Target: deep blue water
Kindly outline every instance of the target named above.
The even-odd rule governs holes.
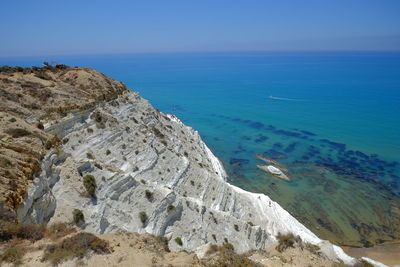
[[[0,65],[20,65],[24,66],[39,65],[44,61],[61,63],[73,66],[88,66],[125,83],[129,89],[137,91],[161,111],[175,114],[186,124],[195,128],[218,157],[222,159],[230,175],[231,182],[249,190],[267,193],[309,225],[315,224],[296,212],[297,197],[315,194],[315,202],[321,192],[313,179],[318,176],[335,184],[324,185],[323,193],[330,194],[332,199],[341,199],[350,192],[362,190],[366,193],[381,189],[382,198],[372,199],[371,203],[380,202],[384,207],[383,199],[400,193],[400,53],[386,52],[273,52],[267,53],[213,53],[73,56],[22,58],[0,58]],[[275,180],[256,168],[255,163],[262,163],[251,156],[256,153],[273,158],[288,166],[294,182],[286,183]],[[346,207],[331,209],[328,202],[320,208],[325,217],[339,217],[346,212]],[[317,224],[334,233],[334,222],[328,227],[316,219]],[[370,224],[378,222],[371,216],[375,211],[366,209],[365,217],[372,218]],[[352,200],[352,205],[359,205],[365,199],[360,195]],[[305,212],[318,217],[310,211],[316,207],[305,207]],[[389,206],[387,216],[392,212]],[[363,239],[357,236],[352,239]]]

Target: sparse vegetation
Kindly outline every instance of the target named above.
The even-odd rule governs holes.
[[[374,265],[367,261],[363,259],[360,260],[361,266],[362,267],[374,267]]]
[[[150,201],[154,200],[153,199],[153,193],[151,191],[147,190],[145,190],[145,197]]]
[[[35,241],[42,239],[44,235],[45,229],[45,225],[39,224],[41,225],[27,224],[21,224],[14,221],[7,221],[2,218],[0,221],[0,241],[7,241],[16,238],[28,240]]]
[[[143,226],[145,225],[148,218],[146,213],[143,211],[142,210],[139,214],[139,218],[143,225]]]
[[[176,243],[180,246],[184,245],[183,244],[182,239],[179,237],[177,237],[174,239]]]
[[[58,244],[54,245],[49,245],[46,249],[42,261],[50,261],[54,266],[62,262],[75,258],[81,259],[91,251],[97,254],[105,254],[111,252],[108,242],[99,238],[92,234],[88,233],[79,233],[71,237],[65,239]]]
[[[0,167],[5,168],[11,168],[13,165],[11,161],[10,160],[6,158],[0,157]]]
[[[104,168],[100,165],[100,164],[96,162],[95,164],[94,162],[95,167],[96,167],[101,170]]]
[[[95,179],[93,175],[87,175],[83,177],[83,184],[88,194],[93,197],[95,196],[95,192],[97,187]]]
[[[11,128],[13,129],[9,129],[5,131],[6,133],[10,135],[14,138],[18,138],[30,135],[32,134],[31,132],[25,129],[21,128]]]
[[[73,212],[73,220],[75,224],[80,224],[78,223],[84,222],[85,218],[84,220],[84,215],[81,210],[77,209],[74,209]]]
[[[306,243],[305,246],[305,248],[314,254],[318,255],[320,254],[319,250],[320,252],[320,247],[316,245],[310,243]]]
[[[169,206],[168,204],[167,211],[169,212],[175,209],[175,206],[171,204]]]
[[[24,252],[22,248],[18,246],[13,246],[15,247],[8,247],[4,249],[3,253],[0,254],[0,263],[4,262],[13,263],[15,267],[21,264],[22,264],[22,259],[25,253]]]
[[[44,130],[44,126],[42,122],[38,122],[36,125],[37,128],[43,130]]]
[[[235,254],[233,245],[229,243],[225,243],[223,246],[211,245],[210,249],[207,251],[207,255],[214,255],[210,257],[209,256],[208,261],[205,265],[208,266],[219,267],[223,266],[224,267],[232,266],[243,267],[252,267],[259,266],[254,262],[247,258],[246,254]]]
[[[279,242],[276,248],[277,251],[282,252],[288,248],[290,247],[294,247],[295,241],[296,241],[294,236],[292,233],[284,234],[279,233],[277,236],[278,242]]]

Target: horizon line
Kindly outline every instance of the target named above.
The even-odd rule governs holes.
[[[233,50],[225,51],[219,50],[201,51],[197,50],[191,51],[163,51],[131,52],[121,52],[89,53],[72,53],[60,54],[56,53],[52,54],[22,55],[0,55],[0,59],[7,58],[33,58],[40,57],[73,56],[102,56],[125,55],[141,55],[180,54],[218,54],[241,53],[351,53],[349,52],[356,53],[399,53],[400,49],[396,50],[366,50],[362,49],[358,50],[354,49],[343,49],[339,50],[331,49],[325,50]]]

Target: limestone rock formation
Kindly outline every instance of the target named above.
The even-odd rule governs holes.
[[[277,233],[292,233],[301,237],[303,241],[320,246],[323,253],[331,259],[351,264],[355,260],[346,255],[340,248],[320,239],[266,195],[251,193],[229,184],[223,166],[202,140],[199,134],[170,114],[164,114],[155,109],[137,93],[124,89],[123,85],[109,79],[106,88],[115,93],[93,100],[93,105],[70,109],[56,119],[42,117],[43,133],[62,139],[62,144],[51,148],[44,153],[40,168],[17,211],[19,221],[32,223],[66,221],[73,221],[73,210],[77,209],[82,211],[85,220],[79,225],[83,230],[95,233],[106,233],[121,231],[148,233],[167,237],[172,250],[185,249],[191,252],[208,243],[222,244],[230,242],[239,253],[268,247],[275,243]],[[78,78],[96,74],[91,70],[81,69],[77,72]],[[71,75],[67,69],[63,75],[51,79],[57,80]],[[82,91],[79,81],[77,77],[72,84]],[[87,175],[94,177],[88,190]],[[100,82],[104,81],[105,77],[100,77]]]

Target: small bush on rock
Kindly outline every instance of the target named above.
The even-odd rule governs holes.
[[[86,190],[89,195],[93,197],[95,196],[95,191],[97,187],[95,179],[93,175],[87,175],[83,177],[83,183]]]
[[[148,200],[151,201],[153,200],[153,193],[148,190],[145,190],[145,195]]]
[[[75,224],[79,224],[80,222],[84,222],[84,216],[81,210],[77,209],[74,209],[73,212],[73,220]]]
[[[139,214],[139,218],[143,225],[144,226],[148,218],[146,213],[143,211],[142,210]]]
[[[183,244],[182,239],[180,237],[176,237],[175,240],[176,243],[180,246],[184,245]]]

